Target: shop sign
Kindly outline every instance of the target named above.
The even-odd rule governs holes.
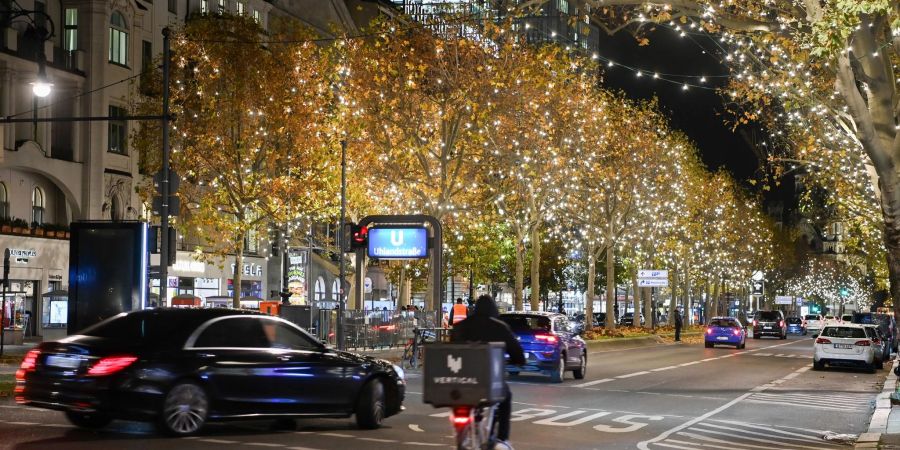
[[[206,269],[205,263],[199,261],[185,260],[177,260],[175,264],[172,267],[172,271],[186,273],[184,272],[195,273],[204,273]]]
[[[289,301],[291,304],[300,305],[306,304],[308,295],[307,280],[307,261],[308,255],[307,250],[303,249],[291,248],[288,252],[289,263],[287,272],[288,284],[287,288],[290,294]]]
[[[248,263],[243,265],[242,275],[262,277],[262,267],[260,264],[252,263]],[[235,264],[231,264],[232,274],[235,274]]]
[[[25,249],[9,248],[10,256],[18,258],[30,258],[37,257],[37,251],[34,249]]]
[[[194,279],[194,287],[201,289],[219,289],[219,278],[207,278],[199,277]]]
[[[62,281],[63,278],[61,274],[49,274],[48,276],[48,280],[53,281]]]
[[[368,230],[368,256],[372,258],[385,259],[421,259],[428,258],[428,231],[423,227],[411,227],[407,228],[395,227],[386,227],[384,228],[372,228]]]

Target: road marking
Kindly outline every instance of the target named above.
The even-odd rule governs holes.
[[[575,385],[572,385],[572,387],[587,387],[602,383],[609,382],[609,381],[613,381],[615,380],[610,378],[606,378],[604,379],[596,380],[588,382]]]
[[[717,414],[752,396],[758,390],[764,390],[770,384],[765,384],[756,387],[727,403],[707,413],[686,422],[680,425],[665,431],[652,439],[639,442],[636,446],[641,450],[650,450],[649,445],[658,443],[666,439],[670,436],[692,426]],[[794,372],[803,372],[809,370],[808,366]]]
[[[822,439],[816,437],[806,436],[794,433],[781,431],[774,428],[763,429],[766,432],[772,433],[773,432],[782,435],[781,439],[818,444],[822,444]],[[718,429],[727,430],[738,433],[748,434],[762,436],[770,436],[764,433],[763,430],[758,431],[752,430],[746,430],[739,427],[732,426],[730,427],[707,422],[702,424],[703,427],[710,427]],[[757,429],[761,427],[746,426],[749,428]]]
[[[272,443],[250,442],[245,442],[244,445],[254,446],[267,447],[284,447],[287,445],[283,444]]]
[[[422,433],[424,432],[423,428],[422,430],[419,425],[415,424],[409,424],[408,427],[411,430],[415,432],[419,432]],[[449,414],[451,413],[447,412],[447,416],[451,415]]]
[[[383,443],[394,443],[398,442],[397,440],[389,439],[370,438],[366,437],[359,437],[358,439],[366,441],[376,442]]]
[[[651,372],[656,372],[674,369],[678,367],[676,366],[667,366],[665,367],[658,368],[656,369],[652,369]]]
[[[430,447],[439,446],[447,446],[447,444],[434,443],[416,442],[403,442],[401,443],[405,445],[424,446],[432,446]]]
[[[214,439],[198,439],[198,441],[220,444],[234,444],[239,442],[237,441],[230,440]]]
[[[319,435],[326,436],[334,437],[349,438],[354,438],[355,436],[347,434],[328,432],[321,432],[323,433],[318,433]]]
[[[617,376],[614,378],[621,379],[630,378],[636,376],[644,375],[649,373],[651,372],[645,371],[639,371],[641,372],[637,372],[629,374]]]
[[[8,421],[7,424],[16,425],[25,425],[29,426],[35,425],[39,424],[34,422],[16,421]]]
[[[532,423],[538,425],[562,426],[569,427],[576,426],[597,418],[609,415],[611,412],[600,412],[587,415],[587,416],[566,422],[560,422],[560,420],[583,414],[586,411],[576,410],[549,418],[536,421]]]

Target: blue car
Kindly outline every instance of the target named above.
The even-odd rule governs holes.
[[[787,334],[806,335],[807,333],[807,328],[805,323],[803,319],[799,317],[790,317],[786,319],[787,325]]]
[[[575,379],[584,379],[587,367],[587,354],[585,342],[571,329],[568,318],[563,314],[547,312],[511,312],[499,315],[501,320],[508,324],[519,340],[525,353],[526,364],[522,366],[507,365],[507,371],[512,375],[517,375],[521,372],[536,372],[549,375],[553,382],[562,382],[566,371],[572,371]]]
[[[731,345],[739,349],[745,348],[746,342],[746,332],[739,320],[733,317],[715,317],[710,320],[705,332],[705,348],[711,348],[717,345]]]

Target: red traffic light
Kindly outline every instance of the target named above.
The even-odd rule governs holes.
[[[352,239],[355,244],[366,244],[368,235],[368,227],[364,226],[358,227],[360,226],[354,226],[352,234]]]

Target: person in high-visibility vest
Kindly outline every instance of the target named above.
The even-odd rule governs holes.
[[[462,303],[462,298],[457,298],[456,303],[453,307],[451,311],[450,324],[454,325],[458,323],[466,318],[468,314],[468,310],[466,306]]]

